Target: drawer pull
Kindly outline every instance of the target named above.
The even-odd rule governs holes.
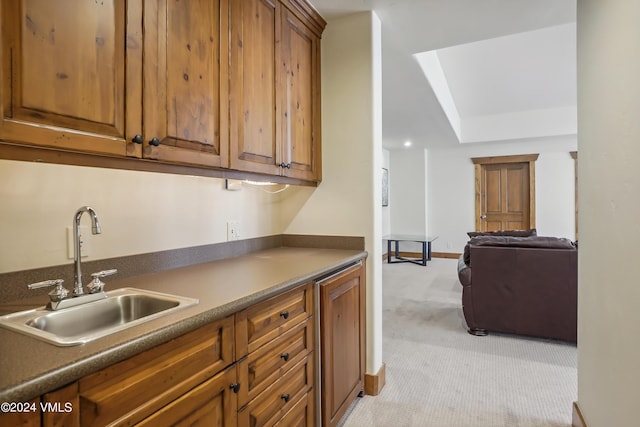
[[[282,394],[281,397],[281,399],[283,399],[285,403],[289,401],[290,399],[290,395],[288,394]]]
[[[286,362],[288,361],[290,356],[289,357],[289,353],[283,353],[280,355],[280,359],[281,358]]]
[[[235,393],[237,394],[239,392],[240,388],[240,384],[238,383],[232,383],[229,388]]]
[[[288,311],[284,311],[280,313],[280,317],[284,318],[285,320],[288,319],[289,315],[289,312]]]

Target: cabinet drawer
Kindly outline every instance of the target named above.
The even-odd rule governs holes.
[[[238,314],[236,326],[236,353],[238,358],[242,357],[277,337],[313,314],[313,282],[254,305]]]
[[[268,387],[238,413],[238,423],[239,427],[254,427],[273,426],[299,402],[312,388],[314,371],[313,362],[313,353],[310,353],[305,359],[300,362],[290,370],[284,376]]]
[[[238,397],[238,405],[240,408],[254,398],[267,387],[283,376],[288,370],[302,360],[314,349],[314,317],[311,317],[297,325],[275,340],[263,346],[238,363],[239,373],[239,381],[242,385]]]
[[[215,322],[81,379],[79,383],[80,417],[80,425],[130,425],[141,420],[211,377],[233,363],[233,341],[234,327],[233,316]]]
[[[305,395],[283,416],[281,420],[276,423],[276,427],[288,427],[292,426],[299,427],[311,427],[315,426],[314,415],[314,391],[312,390]]]

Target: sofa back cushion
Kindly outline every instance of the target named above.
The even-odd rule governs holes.
[[[534,227],[533,229],[517,230],[500,230],[494,231],[472,232],[467,232],[469,238],[481,236],[505,236],[522,237],[537,236],[537,231]]]
[[[527,237],[513,236],[482,235],[471,238],[465,247],[463,255],[464,262],[470,266],[471,264],[471,257],[470,246],[484,246],[507,247],[536,248],[561,249],[575,250],[577,248],[576,244],[569,239],[565,238],[538,236],[536,235]]]

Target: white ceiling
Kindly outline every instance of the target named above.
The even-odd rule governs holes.
[[[374,10],[382,22],[383,70],[383,145],[390,149],[401,147],[404,141],[411,140],[418,147],[452,146],[460,143],[457,133],[451,125],[417,59],[414,54],[435,50],[462,128],[461,142],[476,142],[546,136],[575,132],[576,78],[575,73],[575,34],[576,0],[309,0],[329,23],[338,16],[359,11]]]

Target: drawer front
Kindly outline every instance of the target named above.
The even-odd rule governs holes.
[[[238,406],[242,407],[279,378],[283,377],[285,373],[308,355],[314,349],[314,317],[311,317],[300,323],[275,340],[265,345],[238,362],[239,372],[239,381],[242,385],[238,397]]]
[[[81,425],[129,425],[139,421],[208,379],[233,363],[234,321],[232,316],[215,322],[81,379],[79,383],[80,417]]]
[[[314,392],[312,389],[296,403],[294,404],[293,408],[284,415],[281,420],[276,423],[277,427],[315,427],[314,414]]]
[[[238,413],[238,425],[241,427],[268,427],[273,426],[281,420],[283,416],[289,412],[312,388],[314,371],[313,366],[313,353],[310,353],[305,359],[288,371],[286,375],[269,386]]]
[[[237,333],[236,350],[237,358],[241,358],[277,337],[313,314],[313,282],[278,296],[266,300],[238,313],[236,327]]]

